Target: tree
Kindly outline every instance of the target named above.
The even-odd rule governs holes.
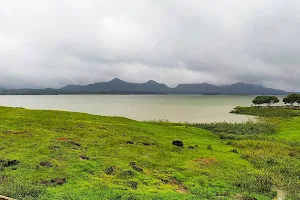
[[[286,104],[290,104],[292,107],[294,103],[298,103],[298,107],[300,104],[300,94],[289,94],[288,96],[283,99],[283,102]]]
[[[252,104],[258,105],[267,104],[268,106],[272,106],[271,105],[279,102],[279,99],[275,96],[257,96],[252,102],[254,103]]]
[[[267,102],[268,106],[272,106],[270,105],[278,103],[281,101],[277,98],[279,97],[273,96],[268,96],[266,99],[266,104]]]
[[[256,105],[261,105],[265,103],[265,96],[258,96],[251,102]]]

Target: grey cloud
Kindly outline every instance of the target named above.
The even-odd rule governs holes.
[[[139,82],[153,79],[174,86],[179,83],[206,82],[217,84],[226,84],[241,81],[259,84],[289,90],[300,90],[300,70],[298,66],[300,55],[300,40],[298,36],[300,31],[300,3],[295,0],[230,0],[226,1],[210,0],[190,0],[184,1],[178,0],[152,1],[146,0],[112,1],[96,0],[75,1],[67,0],[63,1],[53,0],[38,1],[34,0],[23,1],[11,0],[2,0],[0,6],[0,86],[13,87],[60,87],[66,84],[86,84],[91,82],[104,81],[117,77],[128,81]]]

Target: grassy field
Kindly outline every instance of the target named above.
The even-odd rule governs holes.
[[[287,199],[300,199],[300,160],[299,131],[300,117],[283,118],[279,117],[265,119],[261,122],[248,122],[244,124],[215,123],[211,124],[184,124],[145,122],[139,122],[125,118],[107,117],[78,113],[55,111],[31,110],[16,108],[0,107],[0,194],[19,199],[242,199],[272,199],[276,197],[278,191],[283,191]],[[175,140],[183,141],[183,148],[171,144]]]

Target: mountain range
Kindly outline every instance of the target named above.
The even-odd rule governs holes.
[[[231,85],[217,86],[208,83],[190,84],[179,84],[176,88],[171,88],[164,84],[151,80],[147,82],[143,83],[133,83],[127,82],[116,78],[108,82],[100,82],[92,84],[84,85],[68,85],[60,89],[62,91],[65,93],[77,93],[81,94],[88,93],[105,93],[138,94],[197,94],[201,94],[212,95],[216,94],[227,95],[284,95],[289,93],[287,91],[270,88],[267,88],[262,85],[258,85],[250,84],[240,82]]]

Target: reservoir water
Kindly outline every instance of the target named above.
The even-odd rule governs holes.
[[[21,107],[35,109],[45,109],[71,111],[81,112],[106,116],[120,116],[141,121],[148,120],[168,120],[174,122],[212,122],[219,121],[238,122],[250,120],[250,116],[237,115],[228,113],[236,106],[250,106],[254,96],[228,96],[224,95],[216,96],[190,95],[55,95],[51,96],[43,95],[23,95],[21,96],[0,96],[0,105],[2,106]]]

